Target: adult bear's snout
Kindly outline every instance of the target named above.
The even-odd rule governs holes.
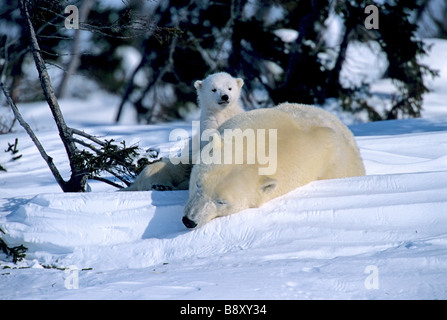
[[[182,219],[182,221],[187,228],[195,228],[197,225],[197,223],[196,223],[185,216]]]

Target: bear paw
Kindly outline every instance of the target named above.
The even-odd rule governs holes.
[[[156,184],[152,185],[152,190],[161,191],[171,191],[173,190],[172,187],[168,186],[166,186],[159,184]]]

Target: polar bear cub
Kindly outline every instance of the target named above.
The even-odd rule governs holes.
[[[216,129],[227,120],[244,111],[239,102],[240,95],[244,82],[242,78],[235,78],[225,72],[219,72],[208,76],[203,80],[199,80],[194,83],[194,86],[197,90],[198,100],[201,111],[200,124],[200,132],[199,141],[204,130],[211,129]],[[149,165],[143,170],[130,187],[123,189],[125,191],[166,190],[183,190],[188,189],[189,183],[189,178],[192,167],[192,163],[174,165],[169,158],[164,158],[159,161]],[[198,156],[190,153],[190,157]],[[207,143],[201,141],[201,146]]]
[[[244,82],[242,78],[235,78],[225,72],[218,72],[220,73],[211,74],[203,80],[199,80],[194,83],[194,87],[197,89],[198,101],[201,110],[200,125],[200,133],[201,135],[205,129],[216,129],[223,123],[237,114],[244,112],[244,111],[240,104],[240,95]]]

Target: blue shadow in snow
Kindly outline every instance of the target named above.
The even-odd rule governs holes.
[[[355,136],[370,136],[391,135],[395,135],[417,133],[428,132],[447,131],[447,118],[433,119],[427,119],[420,118],[416,119],[393,120],[372,122],[361,124],[351,125],[349,127]]]
[[[154,214],[142,236],[143,239],[153,238],[164,239],[169,239],[174,238],[183,233],[188,232],[187,228],[182,224],[183,210],[187,200],[189,192],[187,191],[151,191],[152,205],[156,207]]]

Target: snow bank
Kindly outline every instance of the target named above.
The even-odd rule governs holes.
[[[375,176],[315,182],[268,203],[260,209],[250,209],[233,216],[217,219],[197,230],[187,231],[181,222],[183,206],[187,197],[187,192],[153,192],[69,194],[41,194],[21,205],[6,217],[6,230],[9,242],[22,243],[29,248],[28,258],[43,259],[42,264],[52,264],[56,255],[59,265],[66,266],[75,264],[80,267],[107,270],[113,268],[137,268],[153,266],[167,261],[172,262],[208,257],[233,251],[272,247],[272,252],[278,244],[295,242],[301,250],[293,252],[297,259],[315,257],[329,259],[336,257],[342,251],[344,255],[353,255],[363,252],[373,253],[400,245],[404,242],[423,240],[427,237],[434,238],[444,235],[447,224],[447,215],[443,214],[447,204],[447,172],[423,173]],[[312,242],[320,242],[316,249]]]

